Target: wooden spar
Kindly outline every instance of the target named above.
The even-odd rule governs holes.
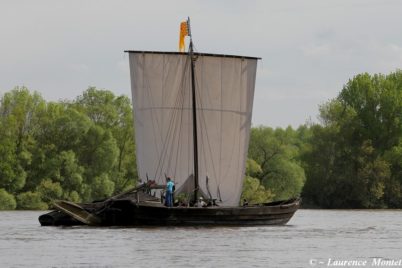
[[[87,211],[82,207],[79,205],[72,202],[66,201],[57,201],[52,204],[56,207],[55,208],[69,215],[80,222],[89,225],[98,225],[101,223],[101,219],[94,214],[92,214]]]
[[[195,61],[193,51],[193,45],[191,32],[190,25],[190,18],[188,18],[187,25],[188,34],[190,38],[189,53],[190,58],[191,62],[191,75],[192,97],[192,106],[193,128],[193,145],[194,157],[193,155],[194,163],[194,188],[195,186],[194,193],[194,204],[196,204],[198,196],[198,190],[199,186],[198,177],[198,149],[197,128],[197,124],[196,101],[196,97],[195,82],[194,69]]]

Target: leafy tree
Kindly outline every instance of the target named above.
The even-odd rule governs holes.
[[[272,165],[271,172],[268,173],[264,179],[264,186],[272,191],[275,195],[275,200],[285,200],[294,197],[299,196],[301,192],[305,179],[305,175],[303,169],[298,163],[284,159],[278,158],[273,161],[271,161]]]
[[[4,189],[0,189],[0,210],[14,210],[16,207],[16,201],[13,195],[9,193]]]
[[[109,171],[114,167],[118,153],[118,149],[116,145],[116,142],[109,130],[105,130],[99,126],[91,126],[83,140],[79,153],[80,157],[80,161],[86,169],[86,174],[87,178],[96,176]]]
[[[103,199],[112,195],[114,191],[114,187],[115,187],[114,183],[105,172],[99,176],[95,177],[91,186],[91,190],[92,190],[91,194],[92,198],[96,200]]]
[[[400,140],[399,144],[386,151],[384,154],[384,159],[390,166],[391,175],[385,182],[385,188],[388,190],[384,192],[384,198],[385,202],[389,207],[394,208],[400,208],[402,205],[401,199],[402,201],[402,140]]]
[[[255,178],[249,177],[251,176],[246,176],[245,180],[244,180],[242,193],[241,197],[241,201],[245,199],[250,203],[248,204],[254,204],[265,203],[270,201],[274,198],[274,194],[268,189],[267,189],[262,185],[261,185],[259,180]]]
[[[137,176],[136,171],[135,150],[134,137],[133,116],[131,102],[127,96],[120,96],[116,97],[112,92],[105,90],[99,90],[91,86],[80,96],[76,100],[73,104],[76,108],[86,114],[95,124],[103,129],[110,130],[112,135],[115,140],[118,151],[116,162],[112,169],[112,179],[115,184],[115,191],[120,192],[129,187],[133,186]]]
[[[136,179],[135,154],[134,150],[132,112],[130,100],[124,96],[117,97],[109,91],[90,88],[74,102],[45,102],[37,92],[31,93],[25,88],[17,88],[3,95],[0,104],[0,187],[9,193],[17,197],[18,208],[29,209],[44,208],[46,204],[51,204],[53,200],[61,198],[79,202],[101,198],[134,185]]]
[[[298,133],[289,127],[284,130],[280,128],[276,130],[266,127],[251,128],[251,134],[249,150],[249,157],[261,166],[261,172],[255,176],[265,188],[270,190],[273,194],[275,200],[286,199],[300,195],[305,179],[304,171],[298,158],[301,144],[297,140]]]
[[[401,192],[400,161],[392,159],[398,159],[398,149],[402,134],[402,72],[398,71],[389,75],[376,75],[362,74],[355,77],[346,84],[337,98],[327,103],[320,108],[320,117],[322,121],[322,126],[312,126],[311,148],[303,154],[303,158],[306,163],[306,173],[308,179],[303,190],[303,195],[307,201],[319,206],[333,208],[354,208],[383,207],[387,206],[396,207],[402,205]]]
[[[262,172],[262,168],[261,167],[255,160],[248,158],[246,162],[246,175],[251,177],[255,177],[259,176]]]
[[[246,176],[244,180],[243,185],[242,193],[240,202],[243,202],[244,199],[251,204],[265,203],[270,201],[274,198],[274,194],[270,190],[265,188],[260,182],[259,179],[252,177],[255,176],[259,176],[262,172],[260,165],[255,161],[251,159],[247,159],[246,164]]]
[[[59,199],[62,195],[63,191],[59,182],[53,182],[49,179],[44,179],[37,188],[37,192],[39,193],[42,200],[50,206],[54,199],[55,200]]]
[[[25,87],[17,88],[3,95],[0,104],[0,124],[1,128],[0,135],[0,141],[2,145],[0,148],[0,186],[13,193],[23,188],[25,184],[26,176],[25,168],[31,164],[32,155],[31,150],[36,143],[32,136],[36,130],[38,119],[35,112],[43,108],[45,102],[38,93],[31,94]]]
[[[44,210],[48,209],[48,205],[44,202],[43,202],[41,198],[41,194],[37,192],[33,192],[29,191],[25,192],[18,195],[17,198],[18,209],[31,210]]]

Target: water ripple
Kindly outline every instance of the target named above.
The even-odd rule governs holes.
[[[402,258],[400,251],[402,247],[402,211],[384,210],[379,211],[313,210],[299,210],[288,225],[283,226],[220,228],[169,227],[157,228],[96,228],[83,226],[75,227],[40,227],[36,218],[43,212],[22,211],[0,212],[0,262],[2,267],[145,267],[187,267],[191,266],[210,267],[309,267],[309,260],[313,258],[323,260],[336,257],[344,259],[351,258],[365,259],[380,258],[387,259]]]

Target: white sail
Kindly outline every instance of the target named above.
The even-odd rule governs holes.
[[[222,201],[222,205],[235,206],[239,204],[245,170],[252,110],[255,81],[257,58],[225,56],[195,53],[195,77],[197,108],[197,125],[199,169],[199,185],[202,192]],[[165,183],[165,174],[174,178],[177,190],[188,178],[192,179],[194,171],[193,160],[193,144],[190,60],[188,55],[180,53],[146,52],[129,52],[130,63],[132,94],[134,109],[138,174],[141,179],[149,178],[161,183]]]

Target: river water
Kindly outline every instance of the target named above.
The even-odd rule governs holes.
[[[353,261],[367,267],[386,267],[387,262],[393,261],[395,267],[400,267],[398,261],[402,259],[402,210],[299,210],[286,226],[219,228],[178,228],[174,227],[154,228],[104,228],[82,227],[40,227],[37,217],[44,212],[30,211],[20,211],[0,212],[0,267],[182,267],[334,267],[342,261]]]

